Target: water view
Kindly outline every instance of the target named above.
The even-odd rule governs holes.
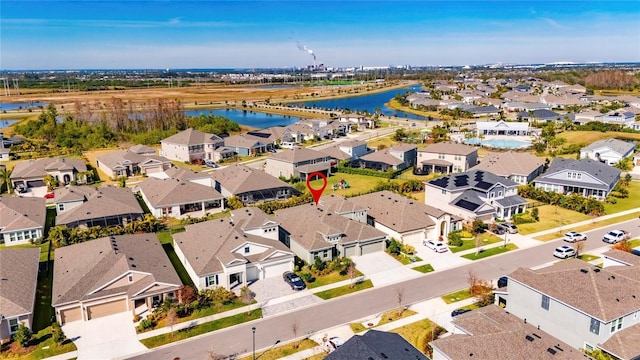
[[[49,104],[42,102],[28,102],[24,103],[0,103],[0,111],[18,110],[23,109],[36,108],[41,107],[45,107]]]
[[[0,120],[0,129],[2,129],[12,125],[12,124],[16,123],[21,120],[11,119],[2,119],[4,120]]]
[[[232,109],[206,109],[204,110],[191,110],[184,112],[189,116],[193,116],[208,115],[212,113],[219,116],[223,116],[242,125],[260,129],[278,125],[289,125],[301,120],[301,118],[284,115],[272,114],[246,110]]]
[[[501,139],[497,138],[480,140],[479,138],[472,138],[466,139],[464,141],[465,144],[474,145],[479,145],[497,148],[507,149],[511,149],[526,148],[531,146],[531,142],[513,140],[511,139]]]
[[[352,111],[366,111],[374,115],[376,108],[379,108],[382,114],[386,116],[394,116],[418,120],[429,120],[425,117],[392,109],[383,105],[399,94],[403,94],[407,92],[416,92],[422,90],[422,85],[415,85],[407,88],[396,89],[374,94],[346,98],[323,100],[292,104],[290,106],[300,106],[315,107],[323,109],[348,109]],[[438,120],[434,118],[433,120]]]

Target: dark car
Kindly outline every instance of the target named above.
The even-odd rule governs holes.
[[[518,233],[518,229],[517,228],[514,224],[510,223],[502,223],[501,226],[504,227],[507,232],[511,234],[515,234]]]
[[[501,235],[505,234],[506,230],[507,229],[500,224],[496,224],[494,232],[494,234]]]
[[[288,271],[283,273],[283,279],[290,285],[293,290],[302,290],[306,288],[306,286],[303,280],[296,274],[290,271]]]
[[[468,312],[472,311],[468,309],[464,309],[460,308],[461,309],[454,309],[456,310],[452,311],[451,316],[454,317],[463,314],[467,312]]]

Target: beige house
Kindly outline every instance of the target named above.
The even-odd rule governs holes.
[[[189,181],[180,180],[171,178],[167,179],[148,178],[139,185],[140,195],[153,215],[158,218],[166,217],[183,218],[188,216],[195,217],[201,217],[212,213],[216,213],[224,211],[224,197],[217,191],[213,187]]]
[[[314,172],[321,172],[327,176],[331,174],[331,160],[330,156],[321,152],[306,148],[297,147],[292,149],[275,154],[266,159],[265,172],[275,177],[281,177],[288,178],[293,177],[305,180],[308,175]]]
[[[218,191],[226,198],[235,196],[245,204],[252,204],[258,202],[287,199],[298,192],[289,185],[289,184],[262,171],[238,164],[234,164],[215,171],[209,174],[215,182],[214,188]]]
[[[0,244],[4,244],[8,246],[23,244],[27,244],[32,241],[43,237],[46,218],[46,203],[45,199],[32,197],[27,198],[19,197],[6,197],[0,197]]]
[[[512,180],[517,183],[525,185],[531,182],[544,171],[544,161],[532,154],[509,151],[507,152],[490,152],[485,155],[478,164],[469,170],[480,170],[489,172],[506,178]]]
[[[97,167],[112,179],[116,179],[120,177],[128,177],[138,175],[148,175],[161,172],[166,170],[172,166],[171,161],[163,157],[148,153],[148,149],[154,149],[140,146],[128,149],[112,151],[102,156],[96,158]],[[142,151],[138,154],[136,151]]]
[[[4,343],[9,340],[21,324],[31,329],[32,325],[38,273],[40,252],[39,248],[19,248],[17,249],[0,249],[0,344]]]
[[[191,162],[195,160],[209,160],[213,161],[217,160],[214,153],[217,148],[224,146],[224,141],[216,135],[204,133],[194,129],[190,128],[179,133],[162,140],[161,141],[161,148],[160,155],[171,160],[186,162]]]
[[[73,181],[80,183],[84,181],[85,179],[77,175],[88,172],[85,162],[79,159],[65,158],[40,158],[22,161],[16,164],[10,177],[13,184],[13,188],[24,187],[25,189],[42,187],[46,186],[43,180],[47,175],[51,175],[58,180],[60,184],[68,185]]]
[[[292,271],[294,266],[294,253],[278,240],[279,223],[257,208],[243,208],[232,211],[232,217],[203,222],[186,226],[186,231],[173,235],[175,251],[190,277],[199,290],[220,286],[229,290],[261,279],[281,277],[284,271]]]
[[[417,166],[423,174],[438,173],[446,174],[463,172],[468,170],[477,164],[478,158],[477,148],[462,144],[446,142],[432,144],[417,151]]]
[[[86,321],[123,312],[141,315],[159,305],[167,298],[174,298],[178,289],[182,284],[168,257],[154,233],[105,237],[56,249],[53,279],[52,303],[57,321],[62,324],[74,321]]]

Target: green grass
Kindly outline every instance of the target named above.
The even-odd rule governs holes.
[[[49,255],[50,242],[48,241],[40,245],[34,245],[30,243],[7,246],[6,244],[0,244],[0,249],[6,248],[7,249],[31,248],[38,247],[40,248],[40,256],[39,261],[44,262],[48,261]],[[51,258],[53,258],[54,249],[51,247]]]
[[[516,245],[512,243],[508,243],[506,247],[500,246],[484,250],[482,250],[476,257],[475,253],[464,255],[461,257],[471,260],[478,260],[484,258],[502,253],[513,250],[518,249]]]
[[[559,227],[564,227],[574,223],[592,219],[591,216],[574,211],[565,209],[558,206],[549,205],[538,206],[540,222],[521,224],[517,225],[520,234],[526,235],[554,228]]]
[[[471,294],[468,288],[467,288],[448,294],[447,294],[441,297],[445,303],[449,304],[467,299],[471,297]]]
[[[479,235],[482,240],[482,245],[487,245],[503,241],[505,240],[489,232],[485,232]],[[466,250],[473,249],[476,247],[475,239],[470,239],[468,240],[463,240],[463,245],[457,247],[449,246],[451,252],[455,253]]]
[[[628,220],[637,219],[640,214],[640,212],[636,212],[629,214],[623,215],[603,220],[597,221],[594,219],[588,224],[580,226],[572,227],[567,227],[555,232],[535,237],[538,240],[545,241],[554,240],[563,237],[564,234],[569,231],[585,232],[591,230],[608,225],[617,223]]]
[[[354,333],[358,333],[368,329],[383,325],[389,323],[396,321],[400,319],[415,315],[417,312],[411,310],[403,309],[401,312],[400,309],[396,309],[383,314],[380,317],[380,321],[372,326],[366,326],[361,323],[351,323],[350,327]]]
[[[415,255],[414,255],[398,254],[400,255],[388,254],[398,261],[404,265],[408,265],[417,262],[422,261],[422,259]]]
[[[180,261],[173,247],[172,243],[162,243],[162,241],[166,241],[166,235],[163,235],[163,239],[160,238],[160,233],[157,234],[159,240],[162,244],[162,246],[181,280],[184,285],[194,286],[193,282],[190,277],[183,265]]]
[[[152,348],[189,338],[195,336],[210,332],[229,327],[250,321],[258,319],[262,317],[262,309],[253,310],[250,315],[243,313],[198,325],[182,330],[176,331],[172,334],[170,333],[157,336],[141,340],[139,341],[148,348]]]
[[[40,269],[47,269],[39,272],[38,277],[35,302],[34,307],[34,315],[32,326],[33,331],[39,331],[45,329],[51,325],[51,319],[54,314],[54,310],[51,305],[52,299],[53,266],[53,265],[53,260],[46,262],[40,262]]]
[[[30,343],[30,352],[20,356],[7,350],[12,343],[9,343],[2,346],[2,352],[0,352],[0,359],[8,359],[31,360],[43,359],[49,357],[77,350],[77,349],[74,343],[68,340],[60,345],[56,345],[51,335],[51,327],[47,327],[34,334]]]
[[[586,262],[588,262],[599,259],[601,258],[598,256],[593,255],[589,254],[583,254],[578,256],[578,259],[582,260]]]
[[[47,208],[46,210],[46,214],[45,227],[43,233],[43,238],[46,239],[48,235],[49,231],[51,227],[55,226],[55,222],[56,216],[57,215],[55,207],[53,208]]]
[[[427,319],[424,319],[389,331],[400,335],[420,351],[424,353],[427,353],[428,343],[432,340],[435,335],[436,339],[440,334],[446,333],[446,330],[435,323]]]
[[[476,303],[473,303],[466,306],[461,307],[460,309],[471,310],[475,310],[481,307]]]
[[[198,319],[204,317],[222,313],[235,309],[246,306],[248,306],[239,299],[237,299],[232,302],[221,306],[217,309],[215,306],[211,306],[204,308],[196,310],[190,315],[186,317],[176,319],[176,323],[180,323]],[[156,329],[168,326],[166,322],[166,317],[157,322],[159,323],[153,328]],[[255,304],[258,302],[254,300],[251,304]],[[149,329],[145,331],[149,331],[153,329]]]
[[[151,212],[147,205],[143,199],[139,192],[135,194],[137,200],[145,215],[146,214],[151,214]]]
[[[636,239],[628,241],[628,245],[629,245],[631,249],[633,249],[639,246],[640,246],[640,239]]]
[[[421,266],[413,267],[412,269],[422,273],[434,272],[434,269],[431,264],[426,264]]]
[[[338,282],[345,280],[349,280],[349,275],[341,275],[337,270],[332,272],[321,276],[316,277],[316,280],[307,284],[307,288],[311,289]],[[356,270],[355,276],[357,277],[364,276],[360,271]],[[297,273],[300,274],[301,272]]]
[[[173,240],[170,232],[168,231],[159,231],[161,232],[157,232],[156,235],[161,244],[172,244],[173,242]]]
[[[640,197],[640,182],[636,181],[632,181],[626,189],[629,191],[629,196],[626,198],[616,198],[616,204],[604,203],[605,214],[612,214],[623,211],[636,208],[639,206],[638,200]]]
[[[313,348],[319,345],[318,343],[310,339],[304,339],[302,340],[296,341],[280,346],[272,348],[265,352],[261,352],[256,354],[256,358],[259,354],[261,360],[276,360],[299,352],[305,350]],[[238,360],[253,360],[252,356],[247,356]]]
[[[323,195],[336,194],[344,196],[350,196],[355,195],[372,190],[379,182],[385,182],[389,180],[383,178],[371,176],[355,174],[337,173],[327,178],[327,185]],[[351,186],[349,188],[345,189],[332,190],[332,185],[337,183],[343,179]],[[311,186],[315,189],[320,188],[324,182],[322,179],[311,181]],[[400,180],[392,179],[391,182],[400,182]]]
[[[371,280],[366,280],[359,282],[355,283],[353,287],[347,285],[316,293],[315,295],[325,300],[345,295],[352,293],[369,288],[373,288],[373,284]]]

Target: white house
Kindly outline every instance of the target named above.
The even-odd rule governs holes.
[[[607,139],[605,140],[599,140],[580,150],[580,158],[582,159],[587,158],[597,160],[609,165],[614,165],[623,159],[632,156],[635,150],[635,144],[633,143],[615,139]]]

